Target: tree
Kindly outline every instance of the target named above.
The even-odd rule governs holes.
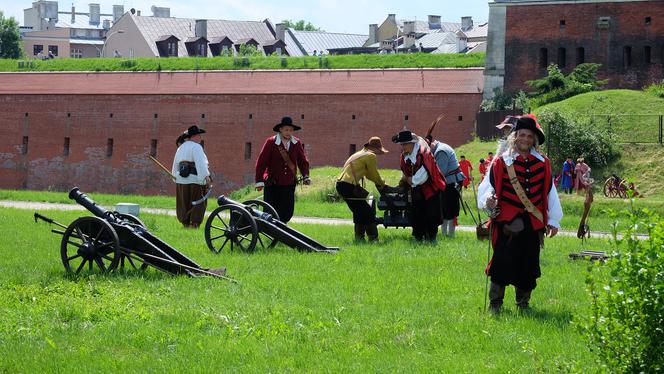
[[[322,31],[320,28],[315,26],[311,23],[304,20],[300,20],[296,22],[294,22],[290,20],[283,20],[282,23],[283,24],[288,28],[292,28],[296,30],[303,31]]]
[[[547,76],[536,80],[526,81],[526,83],[536,90],[533,96],[531,103],[537,106],[559,101],[579,94],[597,90],[607,83],[607,80],[597,80],[597,71],[601,65],[593,63],[578,64],[569,75],[565,76],[556,64],[549,65],[547,69]]]
[[[0,13],[0,58],[7,58],[16,59],[22,57],[22,50],[20,45],[19,26],[14,17],[6,18],[1,10]]]

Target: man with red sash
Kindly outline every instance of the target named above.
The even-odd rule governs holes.
[[[298,138],[293,135],[294,132],[300,130],[300,126],[295,125],[290,117],[283,117],[280,123],[276,124],[272,130],[278,134],[267,138],[256,162],[255,185],[257,191],[264,190],[264,201],[274,207],[281,221],[286,223],[292,218],[294,210],[294,199],[298,167],[303,177],[303,183],[307,185],[311,183],[309,177],[309,163],[302,144]]]
[[[441,211],[441,192],[445,190],[445,181],[425,140],[420,138],[408,130],[403,130],[393,137],[393,142],[401,145],[402,151],[400,159],[400,165],[403,175],[400,183],[410,189],[412,198],[411,220],[412,234],[418,241],[425,240],[433,242],[436,240],[438,225],[442,224]]]
[[[478,195],[478,205],[491,211],[493,256],[485,271],[492,278],[489,293],[491,311],[498,312],[503,303],[505,289],[507,285],[515,285],[517,306],[522,309],[528,308],[532,290],[536,287],[536,279],[540,277],[539,255],[545,233],[550,237],[556,236],[562,217],[562,210],[556,189],[553,183],[550,161],[536,150],[545,140],[544,134],[534,116],[522,116],[518,120],[512,132],[507,138],[506,150],[495,158],[479,188]],[[516,181],[509,177],[511,167],[516,177]]]

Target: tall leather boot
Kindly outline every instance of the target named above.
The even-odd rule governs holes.
[[[373,242],[378,241],[378,233],[377,224],[375,223],[371,223],[373,224],[366,225],[366,232],[368,239],[369,242]]]
[[[447,228],[447,233],[448,237],[453,238],[454,238],[455,234],[455,220],[453,219],[449,220],[447,220],[448,227]]]
[[[364,242],[365,240],[364,236],[365,234],[366,229],[366,225],[362,224],[356,224],[354,225],[355,237],[355,241],[360,242]]]

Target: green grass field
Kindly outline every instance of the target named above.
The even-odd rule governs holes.
[[[104,58],[72,59],[32,60],[32,67],[25,65],[21,68],[18,60],[0,59],[0,71],[10,72],[17,71],[150,71],[213,70],[246,70],[269,69],[378,69],[401,68],[453,68],[484,67],[485,53],[469,54],[440,54],[414,53],[383,55],[374,54],[362,55],[332,55],[321,58],[317,57],[295,57],[261,56],[241,58],[228,57],[198,58],[187,57],[177,58],[138,58],[134,59]]]
[[[222,371],[377,372],[488,372],[595,371],[594,358],[573,323],[588,317],[589,297],[583,286],[588,262],[568,260],[569,251],[582,249],[577,239],[552,238],[542,253],[542,276],[533,295],[531,310],[520,314],[513,305],[513,289],[507,291],[505,311],[496,317],[483,312],[484,269],[487,253],[486,242],[479,242],[463,232],[454,240],[439,240],[437,245],[417,245],[411,241],[407,230],[381,230],[381,245],[354,245],[351,226],[293,225],[325,244],[343,248],[337,255],[300,253],[282,246],[248,255],[239,253],[214,255],[205,246],[202,230],[182,230],[173,217],[142,215],[151,231],[205,267],[228,266],[228,274],[241,281],[239,285],[211,278],[173,277],[150,269],[145,273],[83,274],[77,277],[66,276],[59,258],[60,235],[50,233],[47,223],[33,224],[31,210],[1,209],[0,228],[6,234],[0,245],[0,346],[0,370],[4,372],[218,372]],[[49,211],[44,213],[67,225],[82,213]],[[603,250],[607,242],[591,240],[586,247]]]

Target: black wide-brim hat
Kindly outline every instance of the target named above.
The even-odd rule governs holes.
[[[207,132],[203,129],[200,129],[198,126],[194,125],[192,126],[190,126],[184,133],[189,137],[191,137],[195,135],[206,133]]]
[[[301,129],[301,127],[294,124],[292,118],[287,116],[286,116],[281,119],[281,122],[277,124],[273,127],[273,131],[275,132],[279,132],[280,128],[284,126],[290,126],[294,128],[294,131],[297,131]]]
[[[405,130],[401,131],[392,137],[393,142],[398,144],[417,143],[418,139],[411,131],[407,130]]]
[[[545,141],[545,136],[543,131],[536,119],[533,115],[524,115],[518,119],[512,131],[515,132],[522,129],[526,129],[530,130],[537,135],[539,145],[542,145]]]

